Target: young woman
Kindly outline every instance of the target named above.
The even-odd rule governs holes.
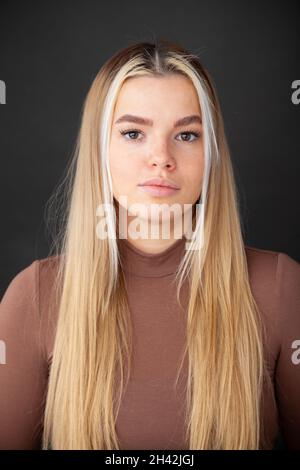
[[[117,53],[104,64],[92,84],[85,102],[79,136],[59,208],[63,221],[49,257],[35,261],[16,275],[6,290],[1,304],[0,329],[2,360],[0,367],[0,449],[272,449],[280,432],[287,448],[300,448],[300,264],[286,254],[250,247],[244,244],[234,178],[220,108],[212,80],[195,55],[168,41],[133,44]],[[153,236],[153,232],[165,228],[170,221],[168,236]],[[174,206],[178,210],[171,213],[166,210]],[[159,212],[151,212],[154,205]]]

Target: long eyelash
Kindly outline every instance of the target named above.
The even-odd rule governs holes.
[[[124,130],[120,130],[120,133],[123,135],[133,132],[139,133],[143,134],[141,133],[143,132],[138,129],[128,129]],[[197,131],[191,131],[193,130],[187,131],[188,130],[180,132],[180,134],[191,134],[198,138],[201,136],[201,133]],[[136,139],[129,139],[132,140],[138,140]]]
[[[201,133],[197,131],[184,131],[179,134],[191,134],[195,136],[196,137],[200,137],[201,135]]]
[[[127,130],[120,130],[120,133],[123,135],[128,133],[135,132],[142,133],[140,130],[136,129],[127,129],[129,130],[125,129]]]

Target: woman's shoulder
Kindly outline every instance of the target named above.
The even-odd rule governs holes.
[[[269,281],[272,280],[276,283],[280,282],[280,278],[284,274],[296,279],[299,278],[300,272],[300,263],[292,256],[282,251],[271,250],[245,245],[245,250],[248,266],[250,276],[254,276],[261,280],[269,278]]]
[[[15,344],[15,336],[21,334],[27,338],[28,344],[33,344],[36,340],[42,349],[42,356],[49,360],[53,341],[58,312],[59,297],[60,291],[55,287],[56,275],[60,259],[60,255],[56,255],[45,258],[36,259],[15,274],[5,291],[0,304],[0,329],[2,339],[12,348],[11,344]]]
[[[43,258],[41,258],[34,261],[39,264],[39,270],[46,274],[45,275],[53,273],[57,268],[61,259],[61,255],[54,255]]]
[[[59,265],[60,255],[55,255],[44,258],[36,259],[29,264],[18,271],[16,273],[10,281],[1,299],[1,311],[5,311],[16,312],[21,312],[27,310],[32,312],[36,311],[39,317],[43,308],[49,304],[53,294],[57,270]]]
[[[35,288],[39,284],[41,276],[46,279],[54,275],[57,270],[60,259],[60,255],[54,255],[47,257],[33,260],[30,264],[28,264],[24,267],[19,269],[12,278],[9,283],[7,289],[12,287],[17,288],[27,287],[36,285]]]
[[[282,251],[277,251],[258,248],[245,245],[245,249],[250,283],[254,294],[260,301],[264,301],[266,305],[274,306],[276,302],[276,308],[286,310],[288,302],[299,303],[300,293],[300,263],[293,257]]]
[[[296,331],[300,338],[300,263],[293,257],[284,252],[245,246],[248,266],[250,285],[255,298],[260,308],[261,313],[268,323],[269,330],[275,329],[282,345],[282,337],[289,337],[290,341]]]
[[[53,255],[48,257],[42,258],[36,260],[38,273],[39,283],[39,288],[47,287],[51,286],[54,280],[58,270],[59,264],[61,260],[61,255]]]

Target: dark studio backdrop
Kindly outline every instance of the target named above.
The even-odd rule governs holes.
[[[299,211],[300,149],[300,1],[183,1],[109,1],[1,1],[0,5],[0,102],[1,210],[0,299],[13,277],[33,261],[48,256],[49,242],[44,220],[45,204],[61,179],[73,150],[80,123],[80,115],[84,99],[95,76],[102,64],[118,50],[134,41],[149,40],[154,36],[177,41],[192,52],[197,53],[214,80],[220,100],[240,197],[240,205],[247,245],[284,252],[300,262],[300,216]]]

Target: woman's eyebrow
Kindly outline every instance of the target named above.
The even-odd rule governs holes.
[[[128,114],[125,114],[116,120],[115,123],[116,124],[123,122],[129,122],[138,124],[151,126],[153,125],[153,121],[149,119],[141,117]],[[191,124],[193,123],[197,123],[202,124],[202,120],[200,116],[198,115],[190,115],[176,121],[174,124],[174,127],[178,127]]]

